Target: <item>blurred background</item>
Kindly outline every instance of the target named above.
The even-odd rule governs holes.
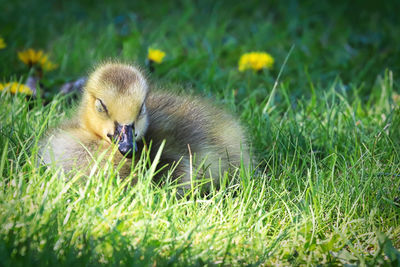
[[[86,74],[94,63],[110,58],[114,58],[145,65],[148,48],[153,46],[166,52],[165,60],[155,70],[152,78],[187,84],[205,94],[224,94],[224,88],[230,86],[240,95],[255,90],[270,91],[279,70],[292,45],[296,45],[282,74],[287,87],[293,97],[308,96],[310,80],[324,89],[336,79],[340,79],[345,88],[360,87],[366,98],[378,75],[382,75],[386,69],[393,70],[396,85],[400,68],[400,20],[397,12],[400,8],[400,1],[315,1],[311,0],[263,1],[102,1],[61,1],[27,0],[8,1],[0,0],[2,11],[0,18],[0,35],[8,46],[0,51],[0,80],[4,82],[27,76],[27,67],[18,59],[17,52],[30,48],[44,50],[59,67],[45,75],[43,82],[51,90],[56,90],[58,85]],[[241,55],[250,51],[265,51],[274,57],[275,65],[268,73],[250,84],[246,80],[249,73],[239,74],[237,68],[238,61]]]

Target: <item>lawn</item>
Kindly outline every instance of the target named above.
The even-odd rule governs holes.
[[[399,1],[241,1],[176,1],[106,1],[107,5],[89,1],[1,0],[0,35],[6,45],[0,51],[0,83],[22,82],[35,73],[18,58],[18,52],[31,48],[44,51],[57,68],[44,72],[37,97],[0,91],[0,266],[149,265],[153,266],[232,265],[375,265],[400,266],[400,26],[400,18],[396,13],[400,8]],[[242,168],[218,190],[202,195],[196,187],[184,198],[176,198],[176,186],[166,180],[163,186],[154,185],[152,179],[157,162],[149,162],[144,153],[127,181],[119,179],[117,172],[107,164],[94,170],[90,176],[62,173],[56,169],[48,169],[38,164],[38,142],[45,132],[73,114],[80,93],[64,95],[58,93],[62,84],[84,77],[96,63],[109,59],[117,59],[138,64],[143,67],[154,87],[163,86],[189,94],[200,95],[239,117],[251,143],[255,166],[250,170]],[[242,54],[254,51],[268,52],[276,61],[271,69],[238,71],[238,61]],[[166,52],[165,59],[150,72],[146,59],[149,47]],[[128,186],[130,179],[138,180],[136,186]]]

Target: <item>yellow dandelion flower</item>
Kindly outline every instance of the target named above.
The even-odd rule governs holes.
[[[11,82],[4,84],[0,83],[0,91],[4,91],[5,90],[10,92],[14,94],[19,93],[27,94],[28,95],[32,95],[33,93],[31,89],[27,86],[23,84],[16,82]]]
[[[21,61],[25,64],[30,66],[39,63],[39,61],[43,54],[43,52],[42,50],[36,51],[32,49],[29,49],[24,51],[18,52],[18,56]]]
[[[148,51],[148,58],[149,60],[157,63],[161,63],[166,54],[165,52],[160,50],[149,48]]]
[[[252,69],[255,71],[259,71],[264,68],[271,69],[274,63],[274,59],[270,54],[263,52],[249,52],[251,53],[246,53],[242,55],[239,61],[238,66],[239,71],[243,71],[247,69]]]
[[[49,71],[55,69],[58,65],[53,63],[48,59],[48,55],[41,50],[36,51],[36,50],[30,48],[24,51],[18,52],[18,56],[21,61],[25,64],[29,66],[38,65],[44,70]]]
[[[0,37],[0,49],[3,49],[7,47],[7,46],[3,38]]]

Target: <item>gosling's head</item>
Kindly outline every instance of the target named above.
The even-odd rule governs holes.
[[[148,124],[148,119],[145,102],[148,91],[147,81],[138,69],[129,65],[117,63],[107,63],[99,66],[90,75],[84,90],[81,108],[81,114],[84,127],[94,134],[110,143],[118,144],[119,151],[131,159],[134,150],[137,150],[136,140],[140,140],[146,131]]]

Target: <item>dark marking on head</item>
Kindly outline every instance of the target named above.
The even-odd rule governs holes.
[[[100,79],[106,83],[107,84],[114,85],[120,94],[121,93],[127,92],[129,87],[138,80],[137,73],[136,73],[131,69],[127,67],[123,66],[111,66],[113,67],[106,68],[101,74]]]

